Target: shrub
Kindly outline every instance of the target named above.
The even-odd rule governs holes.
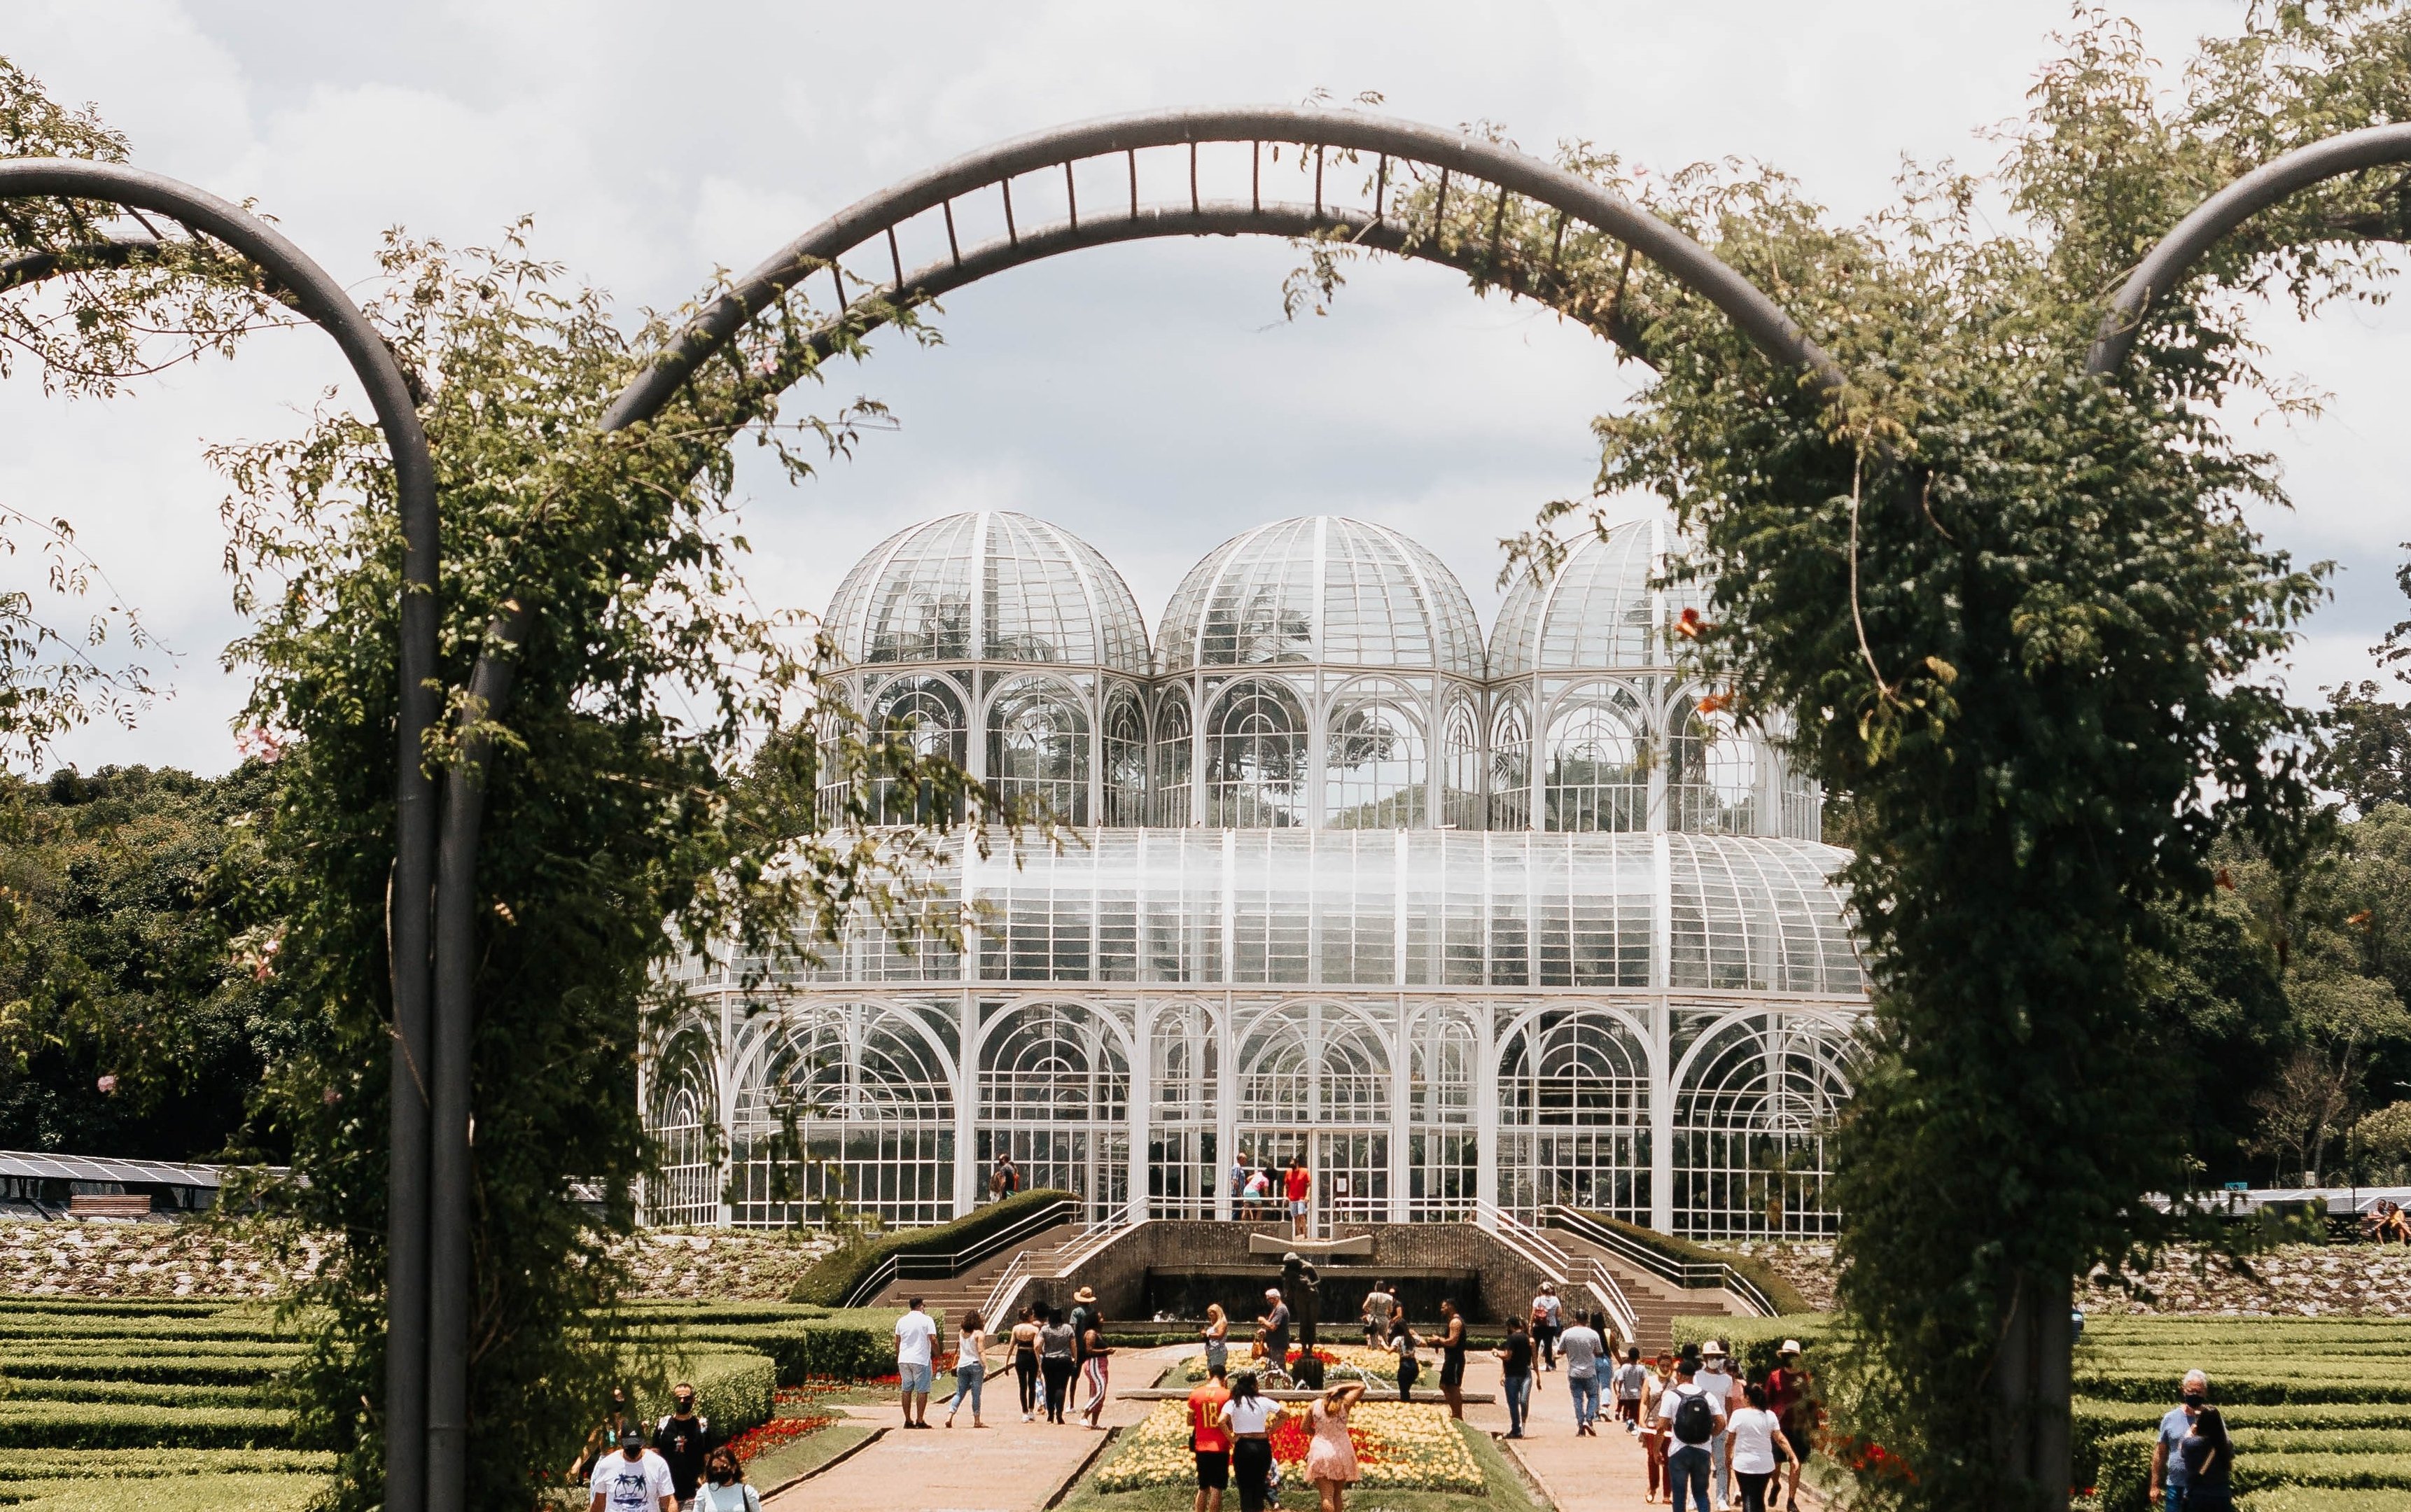
[[[2239,1503],[2242,1512],[2401,1512],[2404,1501],[2399,1490],[2345,1490],[2322,1487],[2286,1486],[2267,1488],[2249,1494]]]
[[[245,1385],[267,1382],[299,1356],[140,1354],[68,1351],[34,1355],[12,1352],[7,1358],[7,1374],[14,1383],[35,1380],[116,1380],[167,1384],[176,1383]]]
[[[1780,1316],[1801,1315],[1814,1311],[1802,1293],[1759,1257],[1745,1256],[1687,1241],[1600,1213],[1585,1213],[1582,1215],[1670,1259],[1681,1263],[1728,1266],[1756,1286],[1775,1306]]]
[[[329,1474],[334,1467],[334,1457],[329,1453],[285,1448],[248,1449],[194,1448],[92,1449],[68,1457],[49,1449],[0,1448],[0,1484],[93,1476],[104,1478],[173,1476],[206,1474]]]
[[[2271,1360],[2269,1375],[2245,1375],[2232,1370],[2213,1375],[2212,1398],[2222,1405],[2268,1404],[2294,1403],[2411,1403],[2411,1363],[2389,1368],[2376,1363],[2351,1365],[2323,1361],[2316,1371],[2304,1371],[2298,1360]],[[2175,1393],[2176,1376],[2168,1370],[2092,1372],[2081,1368],[2073,1385],[2078,1397],[2170,1404]]]
[[[1772,1318],[1751,1318],[1689,1316],[1673,1318],[1673,1336],[1676,1345],[1717,1340],[1725,1341],[1733,1357],[1735,1374],[1752,1381],[1761,1378],[1778,1364],[1777,1347],[1785,1339],[1795,1339],[1804,1345],[1804,1360],[1814,1372],[1818,1346],[1828,1335],[1834,1321],[1830,1314],[1805,1313]]]
[[[292,1442],[293,1423],[290,1414],[262,1408],[182,1407],[0,1399],[0,1447],[53,1449],[142,1448],[169,1447],[279,1448]]]
[[[255,1385],[165,1383],[56,1377],[18,1379],[12,1383],[7,1400],[19,1401],[36,1400],[107,1403],[136,1403],[172,1406],[260,1406],[266,1380]]]
[[[279,1328],[270,1319],[207,1317],[69,1317],[19,1313],[0,1315],[0,1340],[29,1343],[64,1339],[90,1339],[212,1342],[290,1342],[296,1337],[291,1328]]]
[[[172,1479],[154,1477],[110,1483],[103,1492],[88,1482],[78,1482],[11,1507],[10,1512],[86,1512],[103,1505],[112,1512],[306,1512],[330,1485],[326,1475],[255,1474],[192,1474]]]
[[[889,1374],[895,1361],[893,1330],[853,1323],[798,1321],[793,1322],[712,1326],[682,1330],[680,1337],[697,1346],[730,1346],[765,1353],[775,1362],[777,1385],[793,1387],[811,1378],[863,1379]]]
[[[774,1362],[768,1356],[753,1351],[696,1352],[674,1360],[660,1388],[640,1388],[635,1396],[638,1417],[650,1426],[672,1410],[667,1387],[681,1379],[695,1387],[699,1412],[711,1418],[716,1432],[729,1436],[767,1422],[774,1414],[777,1381]]]
[[[799,1278],[790,1294],[790,1301],[834,1307],[841,1304],[855,1287],[890,1256],[920,1255],[940,1256],[957,1254],[997,1233],[1050,1204],[1074,1197],[1061,1190],[1042,1189],[1020,1193],[942,1225],[867,1236],[825,1256]]]

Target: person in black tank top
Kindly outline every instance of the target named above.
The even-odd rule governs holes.
[[[1442,1360],[1439,1383],[1454,1419],[1463,1419],[1462,1390],[1466,1361],[1467,1334],[1466,1324],[1452,1299],[1439,1303],[1444,1330],[1440,1344]]]

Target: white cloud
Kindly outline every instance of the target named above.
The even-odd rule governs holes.
[[[1694,6],[1530,0],[1475,10],[1431,1],[1137,7],[1059,0],[1002,8],[951,0],[864,9],[820,4],[411,0],[368,9],[238,0],[143,0],[105,9],[54,0],[12,10],[8,55],[131,133],[141,163],[260,203],[344,281],[369,277],[378,233],[392,223],[457,244],[488,240],[519,211],[537,213],[536,248],[635,306],[673,304],[698,290],[715,264],[744,269],[834,208],[957,153],[1061,121],[1157,106],[1300,100],[1311,88],[1383,90],[1395,114],[1444,124],[1494,118],[1534,151],[1579,136],[1661,167],[1727,153],[1776,163],[1842,215],[1881,204],[1903,154],[1988,164],[1998,150],[1973,133],[2017,112],[2067,9],[2059,0],[1940,7],[1909,0]],[[905,521],[957,507],[1024,507],[1087,535],[1123,567],[1152,620],[1186,565],[1232,531],[1282,515],[1334,508],[1387,521],[1431,542],[1487,611],[1502,536],[1544,501],[1585,491],[1597,465],[1587,421],[1618,402],[1631,378],[1598,340],[1522,306],[1471,300],[1450,274],[1396,265],[1359,270],[1330,319],[1279,323],[1284,247],[1216,241],[1115,248],[1030,268],[951,298],[936,350],[898,342],[796,402],[827,407],[865,393],[892,402],[903,426],[797,491],[753,461],[743,469],[763,599],[819,608],[854,556]],[[343,368],[305,331],[109,408],[61,405],[22,381],[0,386],[0,487],[16,499],[73,498],[109,567],[185,651],[182,696],[132,735],[95,731],[66,747],[74,761],[163,760],[214,769],[233,759],[223,727],[241,692],[208,668],[234,625],[216,567],[218,484],[197,461],[201,438],[278,434]],[[2404,526],[2392,423],[2407,398],[2397,316],[2358,310],[2266,325],[2279,361],[2338,395],[2328,418],[2268,435],[2287,464],[2298,510],[2261,521],[2275,541],[2345,566],[2293,675],[2301,690],[2360,675],[2367,645],[2401,614],[2391,577]],[[2161,56],[2182,56],[2206,13],[2179,0],[2128,6]]]

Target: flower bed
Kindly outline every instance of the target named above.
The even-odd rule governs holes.
[[[840,1420],[840,1415],[827,1412],[808,1412],[799,1416],[775,1418],[768,1422],[737,1435],[728,1445],[741,1462],[749,1462],[762,1455],[785,1447],[809,1434],[824,1429]]]
[[[1325,1364],[1326,1371],[1337,1369],[1342,1380],[1359,1372],[1394,1389],[1396,1376],[1396,1357],[1389,1352],[1358,1346],[1320,1345],[1312,1353]],[[1204,1381],[1207,1375],[1206,1357],[1201,1353],[1184,1359],[1181,1370],[1184,1378],[1192,1383]],[[1228,1368],[1233,1374],[1255,1367],[1241,1349],[1232,1350]],[[1304,1352],[1293,1348],[1289,1355],[1291,1370]]]
[[[1484,1476],[1457,1426],[1440,1406],[1369,1401],[1359,1403],[1351,1414],[1350,1430],[1366,1487],[1481,1493]],[[1194,1484],[1195,1463],[1189,1443],[1188,1409],[1184,1402],[1165,1402],[1124,1435],[1118,1451],[1096,1475],[1094,1484],[1100,1491],[1118,1491],[1149,1487]],[[1292,1410],[1276,1424],[1271,1438],[1274,1456],[1286,1474],[1301,1469],[1311,1437],[1303,1411]]]

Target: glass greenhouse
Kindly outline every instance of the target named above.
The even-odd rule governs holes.
[[[1083,1193],[1094,1217],[1229,1216],[1231,1160],[1308,1160],[1323,1220],[1434,1220],[1567,1204],[1697,1237],[1824,1234],[1825,1127],[1848,1090],[1847,1047],[1865,990],[1834,873],[1847,854],[1819,842],[1819,795],[1761,734],[1707,708],[1673,628],[1690,599],[1664,587],[1661,528],[1636,522],[1576,545],[1549,581],[1516,585],[1485,647],[1462,585],[1430,551],[1382,526],[1328,516],[1251,529],[1208,554],[1174,593],[1152,648],[1131,591],[1101,554],[1044,521],[998,511],[924,522],[884,543],[848,575],[829,611],[855,706],[1063,818],[1072,841],[950,855],[942,880],[978,911],[965,949],[903,951],[870,930],[749,994],[759,962],[688,962],[689,1015],[645,1064],[648,1117],[670,1154],[649,1214],[662,1223],[811,1223],[831,1196],[899,1225],[941,1221],[975,1204],[993,1157],[1009,1151],[1028,1182]]]

